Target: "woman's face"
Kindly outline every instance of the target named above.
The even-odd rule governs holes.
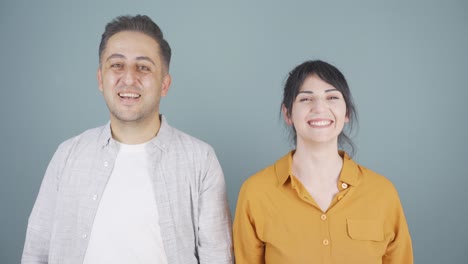
[[[301,87],[299,92],[292,105],[292,111],[288,118],[287,110],[283,105],[283,112],[287,125],[293,125],[296,131],[297,137],[297,144],[308,143],[328,143],[337,145],[339,135],[342,131],[345,123],[350,120],[346,115],[346,104],[341,92],[315,75],[307,77]]]

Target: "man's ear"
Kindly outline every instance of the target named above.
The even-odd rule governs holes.
[[[287,125],[292,126],[293,124],[291,118],[290,119],[288,111],[284,104],[283,103],[282,108],[282,113],[284,120]]]
[[[98,88],[101,92],[103,92],[102,77],[100,66],[97,70],[97,74]]]
[[[161,91],[161,95],[162,97],[166,96],[169,90],[172,80],[171,75],[168,73],[163,77]]]

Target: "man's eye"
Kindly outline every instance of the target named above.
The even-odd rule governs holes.
[[[147,66],[141,65],[136,67],[138,68],[137,69],[141,71],[149,71],[150,70]]]
[[[299,102],[306,102],[312,100],[309,98],[301,98],[300,97]]]
[[[124,68],[123,67],[123,65],[119,63],[113,63],[115,64],[111,64],[111,68],[118,69]]]

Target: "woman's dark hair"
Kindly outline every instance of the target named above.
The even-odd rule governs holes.
[[[163,34],[160,28],[148,16],[144,15],[137,15],[135,16],[121,16],[117,17],[110,22],[106,25],[104,33],[102,34],[101,41],[99,47],[99,60],[101,63],[101,57],[106,47],[108,40],[114,35],[120,32],[125,31],[130,31],[139,32],[144,34],[154,39],[158,44],[160,48],[160,53],[168,71],[171,57],[171,49],[168,43],[164,38]]]
[[[323,81],[331,85],[342,93],[346,106],[346,114],[349,119],[349,121],[338,137],[338,143],[340,148],[344,149],[348,146],[350,155],[354,154],[355,150],[355,146],[349,136],[344,131],[351,132],[354,124],[357,120],[357,113],[353,101],[351,93],[346,80],[344,76],[337,68],[330,64],[320,60],[315,60],[311,61],[307,61],[295,67],[289,74],[284,87],[283,100],[281,106],[286,108],[289,119],[291,116],[293,104],[306,78],[310,76],[317,76]],[[297,135],[294,126],[291,126],[290,134],[295,146],[297,143]]]

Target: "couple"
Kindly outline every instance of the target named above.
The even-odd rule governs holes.
[[[412,263],[411,239],[396,189],[385,178],[357,164],[345,152],[337,150],[339,145],[351,143],[343,132],[343,127],[357,116],[345,77],[333,65],[320,61],[308,61],[298,66],[290,73],[285,85],[282,106],[283,116],[294,137],[295,149],[271,166],[259,172],[244,183],[239,194],[232,237],[230,216],[223,173],[213,149],[208,145],[170,126],[164,116],[159,113],[160,98],[167,94],[171,83],[169,71],[171,49],[158,26],[147,16],[119,16],[106,25],[99,48],[98,84],[110,112],[110,121],[107,125],[89,130],[61,144],[49,164],[29,220],[21,263],[163,263],[172,264],[211,263],[216,264],[233,263],[232,249],[234,244],[236,263],[254,264],[259,263]]]

